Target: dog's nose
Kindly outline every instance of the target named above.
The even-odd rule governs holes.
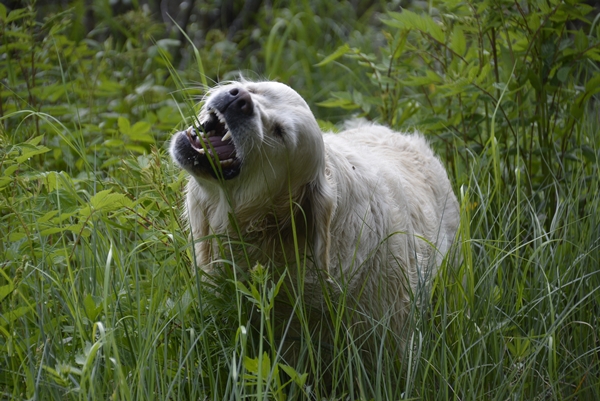
[[[228,107],[239,111],[244,114],[250,116],[253,112],[254,108],[252,98],[249,92],[245,89],[236,87],[229,90],[230,102]]]

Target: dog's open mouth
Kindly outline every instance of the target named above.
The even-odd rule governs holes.
[[[199,128],[190,127],[186,132],[189,141],[193,149],[199,153],[201,157],[212,160],[211,166],[213,175],[218,176],[219,167],[222,172],[225,179],[229,179],[238,175],[241,163],[237,155],[236,149],[231,132],[223,115],[216,108],[209,111],[209,117],[203,122]]]

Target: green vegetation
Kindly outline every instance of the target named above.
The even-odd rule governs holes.
[[[186,400],[205,399],[326,399],[600,400],[600,117],[597,110],[600,85],[600,17],[593,8],[579,1],[523,1],[487,0],[479,2],[433,1],[422,10],[417,3],[401,13],[392,3],[357,2],[360,12],[349,3],[271,1],[233,35],[214,27],[199,41],[168,29],[141,7],[113,15],[108,2],[97,0],[95,28],[87,33],[80,22],[84,1],[75,2],[73,9],[38,15],[35,6],[12,10],[0,6],[0,399]],[[261,331],[269,337],[271,300],[278,287],[268,276],[268,268],[258,268],[250,282],[224,282],[217,297],[193,274],[191,249],[181,211],[185,175],[171,164],[165,148],[169,137],[190,118],[204,87],[215,80],[234,78],[239,71],[289,83],[306,98],[325,129],[333,129],[342,119],[358,115],[403,130],[419,129],[432,141],[450,171],[461,206],[461,266],[444,265],[434,282],[430,300],[414,312],[415,328],[406,357],[401,362],[381,348],[375,369],[368,372],[350,338],[336,349],[330,392],[316,380],[323,368],[308,361],[291,367],[281,361],[276,348],[264,347],[248,324],[248,304],[264,310]],[[198,4],[212,12],[221,2]]]

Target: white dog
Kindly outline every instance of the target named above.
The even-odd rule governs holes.
[[[281,83],[244,81],[218,86],[208,93],[196,126],[175,134],[171,144],[171,153],[174,160],[191,175],[187,189],[186,207],[193,238],[197,263],[208,275],[215,274],[216,261],[223,260],[222,249],[227,250],[234,265],[248,269],[258,262],[277,271],[287,269],[286,282],[292,285],[302,282],[303,292],[295,292],[302,304],[326,312],[325,295],[335,298],[345,293],[347,307],[353,309],[352,325],[367,331],[375,321],[386,318],[387,326],[400,335],[410,308],[411,297],[435,272],[454,240],[459,222],[458,205],[445,170],[423,137],[417,134],[403,135],[379,125],[363,125],[338,134],[323,134],[306,102],[291,88]],[[325,314],[313,320],[317,326]]]

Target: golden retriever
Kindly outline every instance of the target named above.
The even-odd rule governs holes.
[[[241,81],[218,85],[207,94],[196,124],[172,137],[170,150],[173,160],[190,174],[187,190],[186,212],[195,246],[196,263],[208,276],[215,274],[225,248],[233,266],[249,270],[257,261],[280,272],[286,269],[286,283],[301,284],[302,290],[295,293],[304,305],[326,312],[326,298],[334,299],[343,293],[349,300],[346,305],[356,311],[351,324],[366,331],[380,319],[386,319],[387,327],[399,334],[403,329],[414,294],[427,283],[449,250],[457,232],[459,221],[459,208],[445,169],[423,137],[418,134],[405,135],[376,124],[363,124],[341,133],[322,133],[308,105],[298,93],[282,83]],[[325,313],[310,323],[318,326]]]

